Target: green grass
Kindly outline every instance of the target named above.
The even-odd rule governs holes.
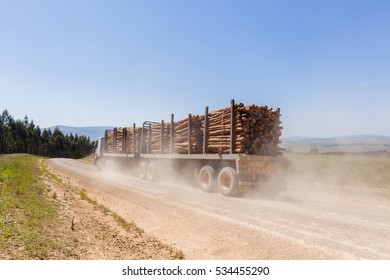
[[[94,164],[95,155],[96,154],[92,153],[91,154],[83,158],[79,159],[78,160],[78,161],[89,164]]]
[[[81,199],[85,200],[92,204],[106,215],[110,215],[117,223],[127,231],[136,233],[141,235],[145,232],[133,223],[129,223],[123,218],[103,205],[90,198],[84,190],[79,190],[69,184],[65,184],[62,179],[50,172],[46,165],[45,159],[41,159],[38,165],[39,158],[29,155],[0,155],[0,259],[4,258],[11,259],[50,259],[55,251],[61,252],[70,257],[77,257],[68,246],[60,243],[61,241],[53,237],[53,231],[60,222],[59,211],[55,203],[49,202],[47,191],[47,187],[42,183],[40,178],[43,172],[47,173],[50,177],[74,193],[79,193]],[[156,245],[157,248],[168,250],[174,259],[183,259],[183,253],[157,240],[152,240]]]
[[[0,156],[0,251],[5,252],[9,258],[19,258],[19,256],[30,259],[48,259],[48,252],[57,246],[54,242],[45,236],[45,232],[47,228],[58,222],[57,213],[57,208],[48,202],[46,195],[46,187],[37,178],[40,171],[39,167],[36,163],[36,157],[25,155],[8,155],[6,156]],[[17,255],[14,254],[17,250]]]
[[[314,154],[306,154],[290,153],[285,155],[291,162],[291,166],[289,172],[289,177],[291,181],[300,182],[318,182],[326,184],[334,184],[342,186],[356,186],[356,185],[390,190],[390,157],[380,157],[356,155],[336,155]]]
[[[111,215],[116,222],[123,228],[127,231],[133,231],[139,234],[145,233],[144,232],[144,230],[140,228],[133,223],[128,222],[123,218],[122,217],[105,206],[90,198],[85,192],[85,190],[81,190],[79,194],[80,194],[81,199],[85,200],[92,204],[106,215]]]
[[[63,183],[63,180],[54,174],[50,172],[47,168],[47,165],[45,160],[42,160],[41,163],[41,169],[45,172],[52,178],[56,181],[61,184]]]

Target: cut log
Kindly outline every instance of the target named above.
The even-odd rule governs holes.
[[[208,126],[205,132],[206,115],[192,115],[188,118],[174,122],[174,131],[171,131],[172,124],[168,123],[151,125],[150,138],[147,127],[144,131],[144,148],[143,153],[147,151],[147,147],[149,147],[149,153],[169,153],[171,152],[183,154],[192,153],[243,153],[257,155],[279,155],[281,150],[278,146],[280,142],[279,139],[283,128],[280,121],[280,109],[275,110],[266,106],[245,105],[241,103],[229,107],[207,112]],[[142,128],[126,127],[123,128],[116,128],[110,131],[106,131],[105,135],[106,139],[104,148],[106,152],[126,153],[140,153]],[[232,145],[233,151],[230,151]],[[232,111],[234,115],[232,119]]]

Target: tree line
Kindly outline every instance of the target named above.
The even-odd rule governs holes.
[[[50,129],[44,129],[42,132],[39,126],[34,124],[33,120],[29,121],[27,116],[22,120],[16,120],[9,114],[7,110],[4,110],[0,117],[0,154],[19,153],[26,153],[48,157],[82,158],[93,152],[95,147],[95,142],[90,140],[90,138],[83,135],[71,134],[64,135],[57,126],[53,131]]]

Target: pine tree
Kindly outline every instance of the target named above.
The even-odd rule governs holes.
[[[53,132],[49,129],[45,129],[41,131],[40,127],[35,125],[33,120],[29,121],[27,114],[23,120],[15,120],[5,109],[0,117],[0,153],[27,153],[50,157],[60,157],[81,158],[93,152],[95,146],[95,142],[91,142],[90,138],[83,135],[82,136],[74,135],[64,135],[61,130],[57,127]]]

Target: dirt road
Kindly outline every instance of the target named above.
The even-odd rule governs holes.
[[[129,221],[133,221],[148,233],[162,241],[175,246],[183,251],[186,259],[390,259],[390,199],[373,193],[363,188],[350,190],[317,184],[310,186],[289,186],[289,190],[275,198],[266,198],[260,193],[253,192],[241,198],[229,198],[216,193],[206,193],[196,188],[171,179],[164,182],[145,182],[131,176],[111,171],[98,171],[94,166],[69,159],[52,159],[48,161],[50,167],[64,175],[72,183],[86,189],[86,193],[98,202],[105,205]]]

